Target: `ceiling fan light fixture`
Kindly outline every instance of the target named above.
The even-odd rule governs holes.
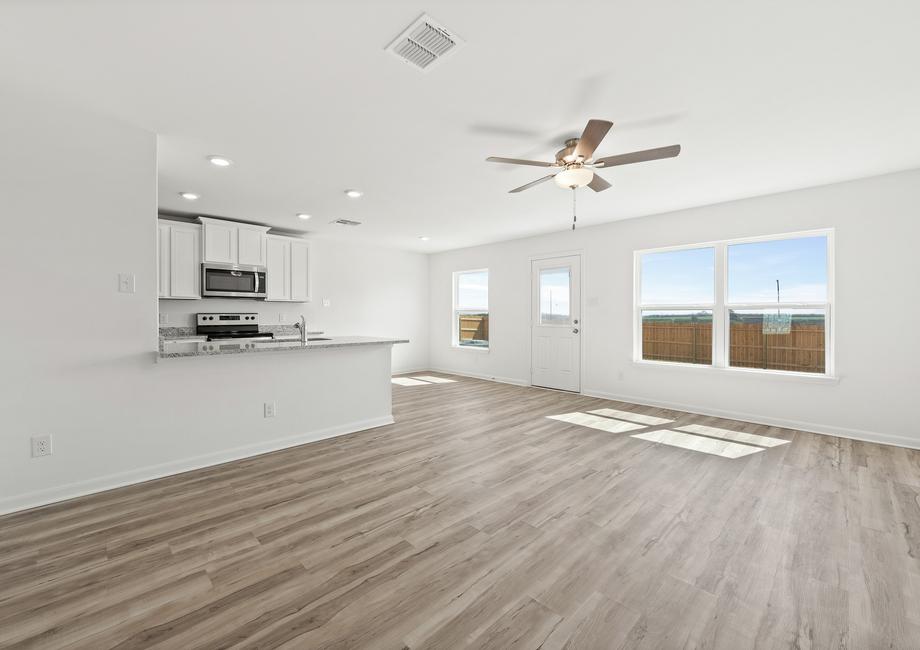
[[[588,185],[593,180],[594,174],[592,170],[582,167],[572,167],[562,171],[555,175],[554,180],[559,187],[564,188],[582,187]]]

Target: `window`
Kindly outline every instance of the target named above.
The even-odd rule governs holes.
[[[571,324],[570,296],[571,288],[570,267],[546,269],[541,270],[539,279],[540,287],[540,325],[562,325],[567,326]]]
[[[707,247],[644,254],[641,258],[641,292],[640,315],[642,336],[641,359],[708,365],[712,363],[712,322],[715,305],[713,284],[715,248]]]
[[[488,273],[487,269],[469,271],[455,272],[453,278],[454,285],[453,296],[453,330],[452,339],[454,347],[480,349],[488,349],[489,345]]]
[[[642,360],[825,375],[831,375],[830,343],[831,287],[829,258],[832,235],[830,231],[738,241],[720,242],[703,246],[653,251],[641,251],[636,254],[636,360]]]

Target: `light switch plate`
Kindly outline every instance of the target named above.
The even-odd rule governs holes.
[[[276,413],[276,406],[275,402],[264,402],[264,418],[270,418],[275,417]]]
[[[324,298],[322,301],[323,307],[330,307],[331,305],[331,300],[327,298]]]
[[[119,273],[118,280],[118,291],[124,293],[135,293],[136,287],[135,274],[131,273]]]
[[[162,325],[168,324],[169,320],[169,316],[168,313],[160,313],[159,316],[159,324]]]

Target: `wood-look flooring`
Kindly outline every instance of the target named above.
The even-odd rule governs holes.
[[[397,424],[78,499],[0,518],[0,646],[38,648],[537,648],[544,650],[567,648],[920,648],[920,452],[837,438],[458,377],[455,383],[392,387]],[[545,417],[610,407],[676,421],[643,429],[649,431],[696,423],[792,441],[742,458],[730,459],[655,443]]]

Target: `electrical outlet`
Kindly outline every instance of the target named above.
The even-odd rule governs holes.
[[[327,298],[322,299],[322,303],[323,307],[330,307],[331,305],[331,299]]]
[[[136,287],[135,275],[132,273],[119,273],[118,278],[118,291],[124,293],[135,293]]]
[[[617,378],[621,381],[624,380],[624,372],[619,370]]]
[[[270,418],[275,417],[276,413],[276,406],[275,402],[264,402],[264,418]]]
[[[169,323],[169,314],[167,313],[160,313],[159,316],[159,324],[161,325],[165,325]]]
[[[52,455],[52,437],[49,433],[48,435],[37,436],[31,437],[31,454],[33,458]]]

